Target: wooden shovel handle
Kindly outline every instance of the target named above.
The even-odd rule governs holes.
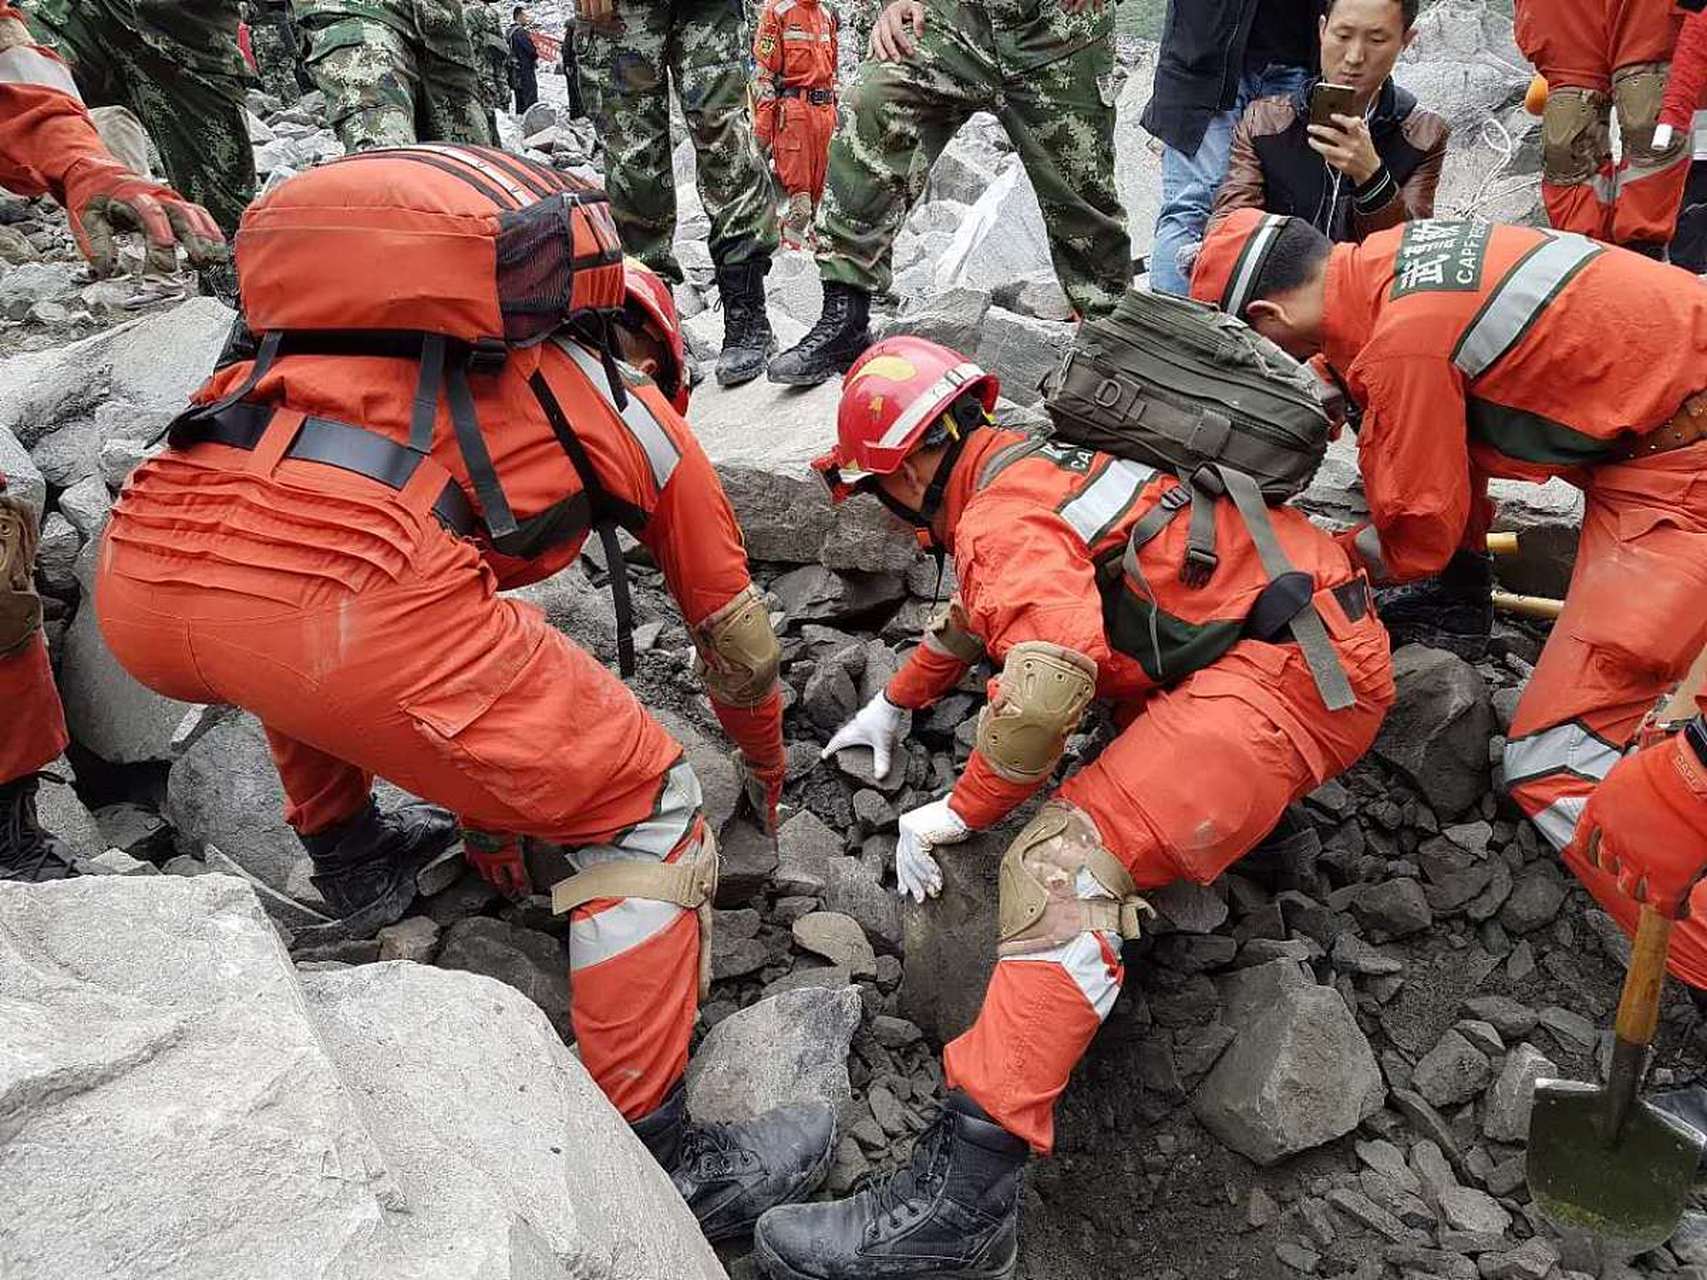
[[[1643,905],[1630,961],[1623,987],[1615,1027],[1618,1039],[1631,1045],[1644,1047],[1652,1043],[1657,1030],[1661,994],[1666,974],[1666,964],[1673,921],[1649,906]]]

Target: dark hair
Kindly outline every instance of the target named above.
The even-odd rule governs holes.
[[[517,20],[525,11],[525,5],[518,4],[514,6],[512,13],[512,18]]]
[[[1250,294],[1252,300],[1268,298],[1293,290],[1313,278],[1320,264],[1331,252],[1332,242],[1304,218],[1292,217],[1276,237]]]
[[[1402,19],[1402,29],[1407,32],[1415,25],[1420,13],[1421,0],[1392,0],[1401,7]],[[1330,17],[1333,10],[1337,6],[1338,0],[1325,0],[1321,7],[1323,16]]]

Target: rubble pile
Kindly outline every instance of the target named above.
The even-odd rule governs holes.
[[[324,916],[257,723],[241,711],[174,703],[137,686],[107,654],[88,601],[95,545],[115,492],[214,361],[233,316],[217,301],[130,278],[89,282],[52,205],[0,196],[0,470],[44,515],[38,577],[75,744],[42,794],[43,820],[80,852],[91,878],[0,895],[0,1179],[64,1192],[27,1199],[0,1234],[0,1269],[91,1223],[90,1251],[150,1246],[135,1275],[210,1275],[193,1242],[217,1230],[256,1275],[286,1240],[350,1274],[612,1277],[722,1274],[679,1204],[566,1048],[567,928],[542,896],[506,902],[450,852],[425,869],[412,913],[368,942],[319,942]],[[1411,646],[1395,656],[1400,698],[1370,758],[1305,799],[1269,841],[1211,886],[1176,885],[1153,896],[1159,917],[1125,956],[1126,988],[1060,1105],[1056,1154],[1029,1173],[1019,1277],[1058,1280],[1117,1270],[1172,1280],[1293,1275],[1500,1280],[1707,1274],[1707,1214],[1692,1214],[1670,1245],[1626,1261],[1556,1237],[1533,1212],[1523,1178],[1529,1092],[1539,1076],[1598,1077],[1628,944],[1498,791],[1502,736],[1542,640],[1529,626],[1501,626],[1483,663]],[[789,768],[785,819],[774,843],[735,818],[737,779],[660,574],[634,549],[638,696],[686,748],[723,841],[710,1000],[702,1008],[688,1101],[702,1120],[738,1119],[797,1098],[827,1099],[843,1119],[830,1193],[902,1162],[943,1096],[939,1049],[974,1018],[994,955],[996,860],[1029,811],[942,854],[944,897],[919,907],[893,891],[897,816],[943,793],[966,760],[990,672],[980,670],[915,723],[893,771],[877,778],[866,750],[820,761],[822,743],[889,678],[952,583],[870,499],[830,508],[808,466],[833,428],[837,387],[790,391],[761,382],[731,391],[701,386],[690,418],[736,506],[782,644]],[[1003,423],[1042,425],[1037,385],[1072,335],[1029,185],[994,120],[980,116],[943,153],[902,236],[880,325],[959,345],[1004,377]],[[1425,15],[1425,58],[1400,69],[1426,101],[1452,90],[1521,136],[1509,109],[1527,77],[1508,65],[1509,28],[1455,3]],[[1496,485],[1501,527],[1524,531],[1524,556],[1500,567],[1512,590],[1560,595],[1581,510],[1573,490]],[[1119,181],[1143,253],[1160,165],[1138,127],[1155,51],[1133,42],[1122,50]],[[608,661],[616,650],[602,556],[590,546],[578,567],[523,593],[557,626]],[[676,153],[686,282],[676,290],[696,357],[714,356],[722,329],[689,149]],[[1503,162],[1523,193],[1482,186],[1494,144],[1466,127],[1447,164],[1450,199],[1509,217],[1534,207],[1533,136]],[[286,112],[253,94],[250,121],[263,178],[337,152],[312,95]],[[504,127],[507,142],[567,168],[597,170],[597,140],[554,108],[562,81],[542,73],[547,103]],[[785,345],[816,319],[817,275],[808,256],[785,255],[768,278],[773,320]],[[1703,1068],[1693,1006],[1670,990],[1655,1081],[1692,1080]],[[1342,442],[1303,503],[1329,524],[1360,514],[1354,459]],[[196,1153],[205,1181],[179,1184],[157,1158],[161,1145]],[[1110,727],[1087,721],[1061,767],[1092,759]],[[753,1274],[737,1248],[722,1253],[732,1276]],[[63,1275],[101,1269],[68,1257]]]

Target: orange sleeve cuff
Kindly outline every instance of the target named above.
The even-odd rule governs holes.
[[[886,688],[885,695],[892,704],[908,710],[920,710],[937,702],[956,686],[969,668],[968,664],[921,644],[913,650]]]
[[[1043,785],[1044,780],[1028,783],[1012,782],[997,775],[975,750],[950,796],[950,806],[971,829],[982,830],[994,826],[1033,795]]]
[[[782,728],[782,702],[780,688],[774,688],[763,701],[752,707],[731,707],[712,700],[713,710],[728,736],[740,749],[749,766],[758,774],[783,770],[786,765]]]

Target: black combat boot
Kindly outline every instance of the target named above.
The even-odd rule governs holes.
[[[0,785],[0,881],[40,883],[72,878],[79,874],[73,865],[74,854],[68,846],[41,827],[36,810],[36,796],[41,774],[33,773]]]
[[[754,1233],[755,1258],[763,1275],[774,1280],[1004,1280],[1012,1274],[1017,1258],[1017,1224],[1028,1143],[995,1124],[969,1097],[952,1092],[939,1118],[917,1139],[910,1167],[865,1184],[846,1200],[781,1208],[765,1214]]]
[[[823,1103],[803,1103],[772,1110],[750,1121],[728,1124],[694,1124],[687,1119],[684,1087],[680,1083],[654,1112],[632,1123],[633,1130],[665,1171],[696,1217],[707,1239],[715,1242],[747,1234],[764,1211],[808,1197],[828,1174],[836,1147],[836,1113]]]
[[[357,816],[323,832],[301,838],[313,861],[312,883],[325,900],[331,913],[340,919],[339,935],[351,939],[369,938],[381,928],[400,919],[416,895],[416,875],[425,864],[456,841],[459,829],[455,818],[443,808],[422,802],[408,803],[383,814],[371,800]]]
[[[821,315],[811,330],[796,346],[770,362],[768,375],[770,382],[798,386],[818,385],[847,370],[874,340],[868,329],[870,294],[854,286],[825,281]]]
[[[1456,553],[1438,576],[1375,591],[1378,614],[1389,633],[1394,650],[1409,642],[1446,650],[1474,663],[1486,656],[1493,623],[1491,595],[1494,579],[1491,555],[1463,550]]]
[[[718,385],[728,387],[742,385],[757,378],[776,349],[776,340],[767,315],[764,281],[770,266],[769,259],[758,259],[739,264],[718,267],[716,277],[724,314],[724,345],[717,362],[716,373]]]

